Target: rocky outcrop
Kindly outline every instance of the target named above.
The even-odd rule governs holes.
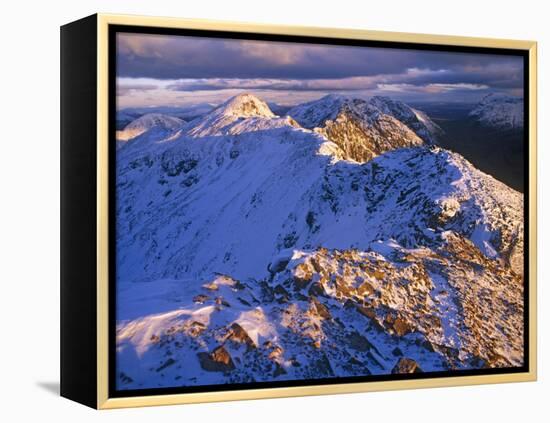
[[[401,357],[392,370],[391,374],[405,374],[418,373],[422,373],[422,370],[416,361],[412,359],[403,357],[402,359]]]
[[[231,356],[223,346],[219,346],[213,350],[212,353],[199,352],[197,355],[201,366],[204,370],[211,372],[226,372],[235,369],[235,366],[231,357]]]
[[[242,327],[242,326],[235,322],[231,324],[230,328],[227,335],[226,334],[226,339],[229,339],[235,342],[245,344],[249,348],[256,348],[254,341],[250,338],[248,334]]]

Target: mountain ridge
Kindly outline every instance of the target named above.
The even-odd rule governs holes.
[[[460,155],[424,142],[407,126],[406,133],[418,143],[407,145],[396,143],[363,161],[350,160],[350,153],[319,131],[307,129],[277,116],[246,96],[187,124],[169,143],[155,132],[144,134],[142,144],[131,144],[117,152],[116,255],[117,279],[117,385],[120,389],[261,381],[285,380],[516,366],[523,364],[523,195],[475,168]],[[343,132],[342,116],[363,117],[367,126],[387,122],[392,128],[406,125],[369,104],[361,102],[331,117]]]
[[[116,138],[119,141],[127,142],[143,134],[153,128],[159,128],[165,131],[170,132],[181,128],[186,122],[183,120],[169,115],[158,113],[147,113],[137,118],[131,122],[122,130],[117,131]]]

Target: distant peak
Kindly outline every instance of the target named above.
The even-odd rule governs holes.
[[[264,101],[253,95],[248,93],[242,93],[231,98],[221,105],[217,110],[219,114],[243,117],[275,117],[275,115]]]
[[[144,133],[153,128],[159,128],[168,131],[173,131],[182,127],[185,121],[176,117],[160,113],[147,113],[136,119],[130,123],[121,131],[117,131],[117,139],[124,141],[130,140]]]
[[[395,102],[395,100],[387,96],[374,96],[373,95],[372,100],[376,101],[380,101],[384,102],[391,103]]]
[[[127,127],[146,126],[167,126],[178,125],[184,123],[184,121],[176,117],[160,113],[147,113],[136,119],[130,123]]]
[[[343,95],[332,93],[334,94],[328,94],[322,97],[320,100],[339,101],[344,101],[349,100],[349,98]]]
[[[523,98],[516,97],[501,93],[490,93],[482,98],[478,104],[470,111],[469,116],[480,122],[481,124],[502,129],[511,129],[522,128],[524,124]]]
[[[523,101],[521,97],[517,97],[508,95],[503,93],[490,93],[486,95],[480,100],[480,104],[483,104],[495,102],[503,102],[520,103]]]
[[[369,103],[377,107],[383,107],[383,106],[391,108],[411,108],[407,104],[401,101],[393,99],[387,96],[374,96],[370,99]]]

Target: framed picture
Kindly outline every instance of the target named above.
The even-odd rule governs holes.
[[[61,224],[61,392],[63,396],[95,408],[105,408],[536,380],[536,42],[301,27],[280,27],[175,19],[94,15],[61,27],[61,66]]]

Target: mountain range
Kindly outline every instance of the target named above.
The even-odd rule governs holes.
[[[523,195],[476,168],[461,155],[437,146],[443,130],[423,112],[386,96],[363,100],[332,95],[288,109],[286,116],[277,116],[264,101],[251,94],[241,94],[189,122],[166,115],[142,116],[122,130],[116,160],[117,385],[121,389],[203,385],[519,366],[523,364]],[[490,125],[503,120],[483,119]],[[498,114],[506,113],[506,108],[497,107]]]

